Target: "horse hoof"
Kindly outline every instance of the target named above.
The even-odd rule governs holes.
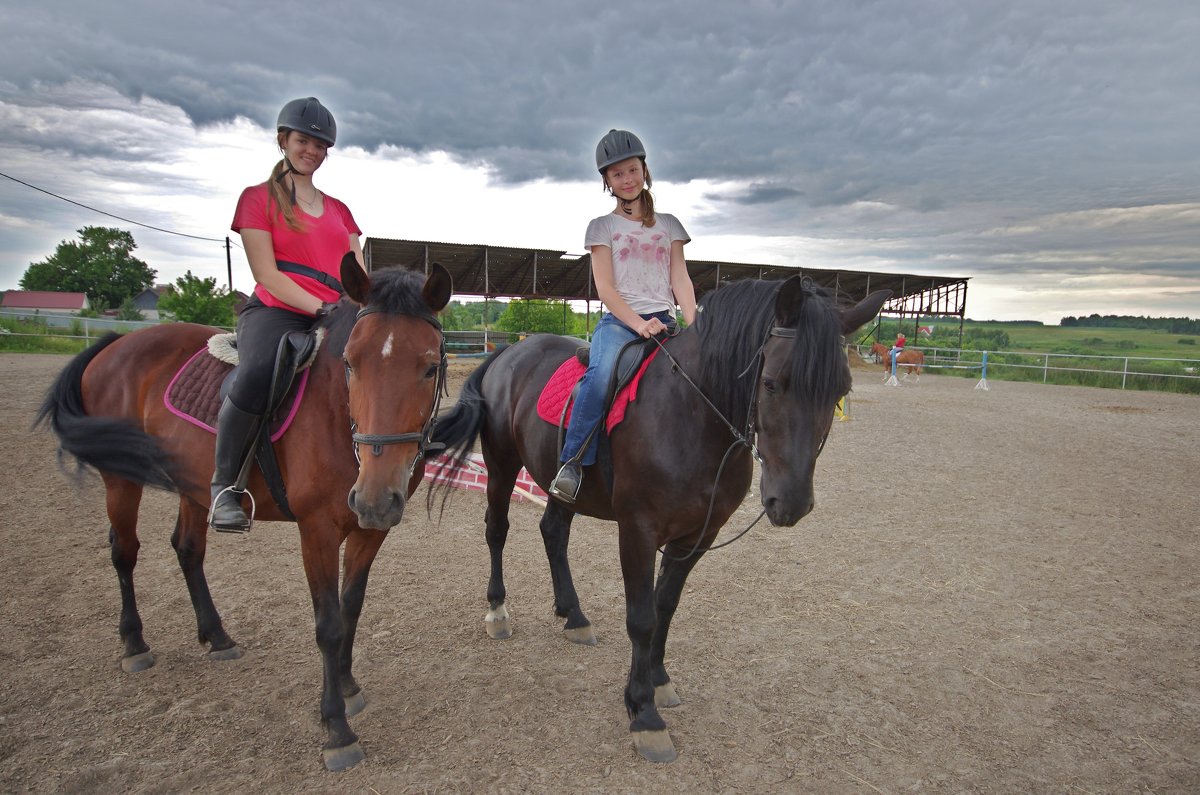
[[[347,717],[351,717],[361,712],[365,708],[367,703],[362,691],[360,689],[357,693],[345,697],[345,713]]]
[[[512,629],[510,619],[505,605],[501,604],[499,607],[490,609],[484,618],[486,631],[490,638],[495,639],[509,639],[512,635]]]
[[[674,761],[678,754],[670,738],[668,730],[664,729],[655,731],[643,731],[633,732],[633,740],[635,747],[642,756],[649,761],[659,763],[668,763]]]
[[[120,663],[122,670],[127,673],[136,673],[150,668],[155,665],[156,660],[152,652],[148,651],[142,653],[121,658]]]
[[[348,745],[340,748],[322,750],[321,756],[327,770],[331,772],[340,772],[350,769],[365,759],[365,755],[359,743],[356,741]]]
[[[226,661],[238,659],[244,656],[244,652],[239,646],[235,645],[226,649],[212,650],[207,655],[211,661]]]
[[[674,687],[673,682],[668,682],[655,688],[655,706],[659,708],[669,708],[679,706],[681,701]]]
[[[582,645],[594,646],[597,645],[597,639],[591,624],[579,627],[571,628],[564,628],[564,635],[570,642]]]

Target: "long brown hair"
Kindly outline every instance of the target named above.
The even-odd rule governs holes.
[[[648,228],[655,226],[656,221],[653,195],[650,191],[653,180],[645,158],[640,157],[645,180],[645,184],[640,195],[643,206],[642,224]],[[615,195],[608,182],[606,174],[602,174],[602,181],[605,191],[611,195]]]
[[[301,221],[297,218],[291,192],[285,188],[285,175],[288,169],[288,164],[285,158],[281,158],[272,170],[267,184],[269,189],[268,206],[268,215],[270,215],[272,201],[278,206],[279,212],[289,229],[295,232],[304,232],[304,227]],[[286,140],[291,131],[286,130],[278,132],[277,141],[279,148],[283,151]]]

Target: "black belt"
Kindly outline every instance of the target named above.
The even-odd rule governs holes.
[[[335,290],[340,295],[344,295],[345,291],[340,281],[327,273],[302,264],[285,261],[277,261],[276,265],[280,271],[304,276],[315,280]]]

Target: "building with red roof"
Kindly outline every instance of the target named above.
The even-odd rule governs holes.
[[[77,292],[29,291],[10,290],[5,292],[0,305],[0,309],[31,313],[65,315],[77,315],[83,310],[91,308],[86,293]]]

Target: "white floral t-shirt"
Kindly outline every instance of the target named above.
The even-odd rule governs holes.
[[[612,212],[590,221],[585,237],[585,246],[590,250],[592,246],[601,245],[611,248],[615,286],[617,291],[633,311],[643,315],[663,311],[672,311],[676,305],[670,283],[671,244],[679,239],[685,243],[691,241],[682,225],[672,214],[657,213],[654,227],[646,227],[639,221],[628,220]]]

